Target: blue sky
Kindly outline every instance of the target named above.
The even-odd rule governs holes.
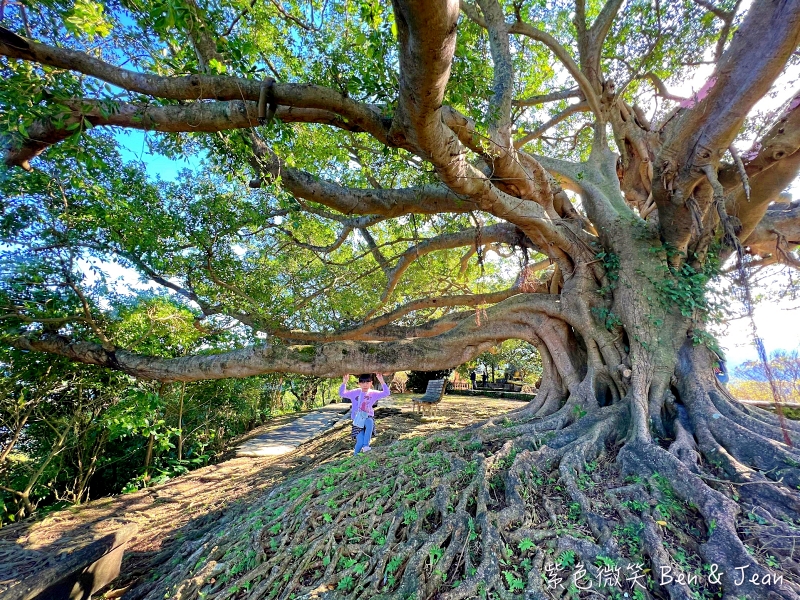
[[[118,130],[116,137],[120,144],[120,152],[125,161],[143,161],[148,175],[153,178],[157,176],[166,181],[176,181],[180,171],[185,168],[194,169],[199,168],[201,160],[199,156],[183,161],[170,159],[160,154],[150,152],[147,142],[147,136],[156,135],[148,132],[134,129]]]

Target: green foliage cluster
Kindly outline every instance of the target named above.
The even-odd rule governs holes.
[[[480,354],[470,361],[459,366],[457,370],[460,376],[465,379],[469,379],[469,374],[472,370],[488,373],[490,382],[495,378],[505,378],[507,373],[516,375],[515,381],[532,384],[540,379],[542,372],[541,357],[535,347],[528,343],[520,340],[506,340],[491,350]]]
[[[596,316],[607,330],[611,331],[623,324],[620,319],[613,311],[606,307],[592,307],[591,313]]]
[[[8,270],[0,286],[0,306],[15,306],[28,317],[71,319],[83,309],[74,292],[62,285],[67,276],[84,294],[102,330],[124,299],[109,274],[118,266],[131,268],[147,279],[168,282],[184,307],[208,329],[237,328],[228,345],[241,346],[276,328],[331,330],[349,326],[413,300],[450,293],[454,288],[483,293],[507,288],[515,276],[500,260],[486,259],[483,270],[471,259],[463,270],[461,249],[443,250],[414,260],[387,301],[378,299],[387,277],[366,243],[354,236],[321,257],[319,250],[337,244],[342,223],[313,202],[301,205],[277,179],[256,190],[248,189],[250,148],[245,132],[146,133],[141,143],[158,156],[186,160],[190,168],[173,182],[160,180],[129,156],[125,135],[91,127],[90,111],[114,115],[123,103],[143,100],[89,76],[3,58],[0,94],[0,131],[12,144],[29,138],[31,126],[46,119],[75,133],[37,158],[35,172],[7,171],[1,175],[0,252]],[[199,4],[182,0],[101,2],[82,0],[27,4],[24,23],[21,10],[9,8],[3,25],[44,42],[85,50],[134,70],[168,76],[207,71],[257,80],[268,77],[323,86],[375,107],[385,119],[393,116],[398,89],[396,24],[391,4],[374,0],[336,2],[287,0],[276,14],[277,4],[216,0]],[[628,81],[624,94],[631,104],[650,91],[650,84],[629,74],[651,72],[664,78],[705,54],[719,31],[700,6],[678,3],[654,12],[649,2],[634,0],[609,31],[603,69],[615,81]],[[285,163],[347,187],[387,189],[439,182],[405,150],[386,147],[368,135],[317,125],[296,125],[275,121],[263,135]],[[482,27],[465,18],[460,21],[454,60],[444,102],[476,121],[479,135],[484,134],[494,79],[488,40]],[[390,265],[414,242],[475,226],[469,214],[418,214],[389,219],[368,229]],[[563,87],[563,74],[544,45],[514,35],[510,40],[517,99]],[[520,1],[504,8],[561,40],[576,36],[570,5]],[[576,114],[561,122],[547,139],[573,139],[574,143],[553,145],[540,139],[525,147],[532,152],[574,159],[586,158],[591,131],[580,126],[585,115]],[[516,112],[515,128],[531,131],[567,107],[570,99]],[[211,27],[220,58],[202,66],[192,39],[202,27]],[[37,332],[35,327],[10,318],[2,322],[6,334]],[[404,325],[414,325],[444,314],[435,308],[406,317]],[[96,341],[95,332],[77,321],[69,334]],[[613,286],[615,256],[600,252]],[[612,314],[597,315],[609,329],[617,324]],[[92,98],[75,115],[74,98]],[[149,98],[153,106],[174,105],[171,100]],[[483,214],[485,227],[498,220]],[[586,15],[597,15],[597,6],[588,6]],[[480,363],[497,367],[487,355]]]
[[[330,396],[332,382],[322,379],[270,375],[247,379],[165,384],[136,380],[126,375],[75,364],[65,360],[2,346],[0,356],[0,525],[35,511],[81,502],[154,484],[222,458],[231,440],[280,413],[309,407],[313,402]],[[174,356],[213,348],[198,349],[201,337],[184,309],[157,297],[143,302],[122,304],[110,329],[137,350],[163,356]],[[224,335],[217,343],[225,344]]]
[[[143,164],[129,160],[131,143],[122,134],[91,126],[90,118],[72,118],[73,98],[90,97],[96,103],[80,107],[84,115],[98,107],[102,115],[118,113],[120,103],[142,100],[93,78],[24,61],[1,60],[0,130],[13,144],[28,139],[32,125],[47,118],[75,133],[37,159],[34,173],[11,170],[0,175],[0,193],[5,197],[0,216],[1,255],[19,285],[3,281],[0,302],[32,317],[69,318],[81,309],[73,291],[57,287],[68,274],[88,299],[92,312],[106,317],[117,308],[120,293],[109,274],[117,265],[133,269],[149,280],[156,276],[185,290],[175,294],[197,318],[205,311],[218,313],[202,323],[210,329],[233,326],[233,315],[246,315],[248,325],[262,333],[276,327],[327,330],[356,324],[374,309],[385,278],[365,244],[353,236],[321,260],[317,249],[335,243],[342,225],[326,211],[309,212],[283,188],[280,178],[257,190],[247,188],[250,147],[243,132],[145,134],[141,147],[168,158],[186,158],[191,169],[172,181],[159,180]],[[350,98],[372,104],[387,118],[393,114],[397,93],[397,31],[390,2],[282,2],[286,17],[276,16],[275,6],[213,0],[199,7],[205,22],[232,29],[217,37],[216,50],[224,60],[211,60],[208,70],[257,80],[267,76],[329,87]],[[80,0],[74,3],[45,2],[26,7],[26,26],[16,8],[6,11],[4,26],[47,43],[85,48],[108,60],[123,56],[126,68],[165,75],[203,72],[191,37],[198,27],[196,3],[183,0],[108,3]],[[366,135],[316,125],[296,126],[275,121],[268,132],[270,146],[289,164],[350,187],[401,187],[436,182],[438,178],[415,163],[407,151],[385,147]],[[482,119],[492,78],[485,37],[477,27],[464,22],[446,101],[474,118]],[[473,226],[468,214],[406,215],[369,228],[370,234],[390,264],[406,250],[409,243]],[[383,310],[388,311],[415,298],[442,295],[451,289],[463,252],[456,248],[421,257],[410,266]],[[482,273],[471,260],[462,279],[482,293],[508,287],[512,279],[489,259]],[[556,76],[544,49],[524,45],[517,61],[520,68],[533,58],[546,67],[540,71],[525,69],[525,90],[532,90]],[[10,319],[2,323],[7,333],[23,333],[30,328]],[[407,317],[408,325],[440,315],[441,309]],[[77,324],[74,335],[94,340],[94,332]],[[241,330],[235,345],[252,342],[252,334]],[[153,106],[173,104],[168,100],[150,99]]]
[[[607,286],[598,290],[598,293],[604,294],[614,289],[619,278],[620,260],[619,256],[615,253],[611,251],[606,251],[604,250],[596,253],[595,258],[601,262],[604,268],[606,276],[609,282]]]
[[[657,300],[663,308],[670,310],[675,306],[684,317],[694,318],[698,322],[704,322],[715,307],[708,294],[708,283],[719,274],[720,263],[716,252],[711,251],[702,265],[693,265],[689,262],[680,261],[680,266],[674,266],[676,257],[683,257],[681,253],[667,244],[650,247],[650,253],[665,258],[661,261],[658,276],[649,278],[658,293]]]

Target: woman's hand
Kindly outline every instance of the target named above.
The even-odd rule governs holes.
[[[350,375],[351,374],[344,374],[343,377],[342,383],[346,385],[349,379]]]
[[[379,373],[376,373],[377,378],[379,381],[379,382],[383,384],[384,382],[384,378],[383,374]]]

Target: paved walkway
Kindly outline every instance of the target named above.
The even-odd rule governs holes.
[[[286,424],[264,432],[248,439],[238,446],[236,450],[236,457],[262,457],[277,456],[289,453],[299,446],[336,426],[343,426],[350,422],[349,415],[350,406],[349,402],[336,402],[314,410]],[[382,408],[393,408],[410,410],[410,401],[392,396],[378,401],[377,409]]]
[[[337,424],[348,420],[349,404],[337,402],[312,411],[287,424],[260,434],[245,441],[236,450],[237,457],[262,457],[283,455],[292,451],[302,444],[323,433]]]

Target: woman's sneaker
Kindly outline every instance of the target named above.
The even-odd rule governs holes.
[[[371,447],[369,446],[364,446],[363,448],[362,446],[361,452],[367,452],[371,451]]]

